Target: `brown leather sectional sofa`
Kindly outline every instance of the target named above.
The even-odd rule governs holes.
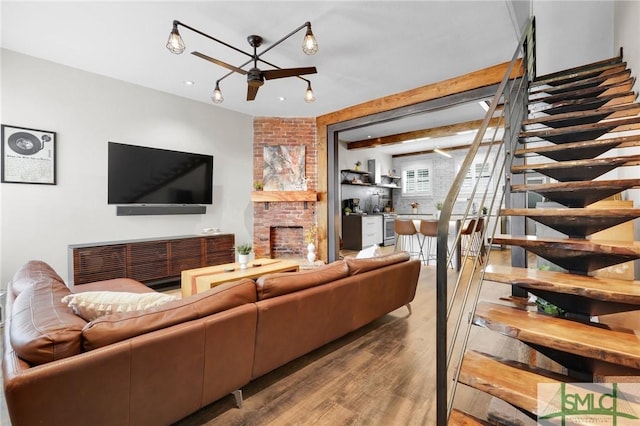
[[[371,259],[346,259],[314,270],[263,276],[255,282],[248,279],[222,285],[206,292],[146,310],[106,315],[87,323],[60,300],[71,291],[48,265],[39,261],[30,261],[16,273],[7,290],[3,362],[4,390],[12,425],[160,425],[172,423],[238,389],[251,381],[412,301],[414,297],[421,263],[402,253]],[[138,292],[154,291],[130,278],[91,283],[75,287],[75,292],[100,290]]]

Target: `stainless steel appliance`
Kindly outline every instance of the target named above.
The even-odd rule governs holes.
[[[394,223],[397,216],[395,213],[389,213],[385,212],[383,215],[383,246],[389,246],[395,244],[395,227]]]

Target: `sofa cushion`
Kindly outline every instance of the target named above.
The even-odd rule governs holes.
[[[29,288],[38,282],[47,282],[49,279],[63,283],[65,281],[46,263],[39,260],[31,260],[21,267],[13,276],[11,286],[14,296],[18,295],[27,288]]]
[[[40,276],[33,285],[24,288],[13,302],[9,333],[12,346],[16,353],[23,359],[33,365],[43,364],[81,353],[81,332],[86,323],[82,318],[74,314],[73,310],[60,300],[71,292],[61,281]]]
[[[65,296],[62,301],[72,308],[75,313],[83,318],[87,321],[91,321],[101,316],[108,315],[115,313],[121,313],[148,309],[159,306],[170,301],[176,300],[175,296],[156,292],[140,293],[136,293],[120,291],[88,291]]]
[[[397,252],[399,253],[394,253],[384,256],[369,258],[363,258],[359,259],[355,258],[345,258],[345,261],[348,266],[349,271],[349,275],[353,275],[380,268],[386,266],[406,261],[410,259],[408,252]]]
[[[258,300],[261,300],[270,298],[331,282],[348,276],[348,268],[344,261],[338,261],[336,262],[313,269],[297,272],[287,272],[268,274],[261,277],[257,280],[256,284]]]
[[[112,314],[100,317],[86,324],[82,333],[84,350],[91,350],[133,337],[184,322],[204,317],[238,306],[256,301],[255,283],[249,279],[243,279],[238,281],[223,284],[215,287],[210,290],[183,299],[172,301],[157,307],[146,310]]]

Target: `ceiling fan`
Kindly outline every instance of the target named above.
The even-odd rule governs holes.
[[[310,81],[299,76],[318,73],[316,67],[281,68],[261,58],[261,56],[303,28],[308,28],[303,42],[303,51],[307,54],[315,54],[318,49],[317,42],[311,30],[311,23],[307,22],[296,29],[261,52],[257,52],[258,47],[262,46],[263,38],[257,35],[251,35],[246,38],[253,49],[252,54],[235,47],[175,20],[173,20],[173,27],[166,46],[172,53],[181,54],[186,48],[178,31],[178,25],[182,26],[250,57],[251,58],[238,67],[196,51],[191,52],[193,55],[223,67],[231,71],[215,82],[216,86],[212,95],[212,99],[216,104],[224,101],[218,83],[235,72],[247,76],[247,101],[254,101],[259,88],[263,85],[265,80],[269,80],[290,77],[298,77],[308,83],[305,101],[311,102],[315,100]],[[258,66],[259,61],[276,69],[261,70]],[[251,69],[245,70],[243,67],[253,62]]]

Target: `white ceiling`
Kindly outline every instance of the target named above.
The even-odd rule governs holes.
[[[304,29],[264,55],[264,59],[282,68],[316,66],[319,73],[307,77],[311,81],[317,100],[309,105],[302,100],[307,84],[296,77],[266,81],[253,102],[246,102],[246,78],[238,73],[228,77],[220,84],[226,101],[218,106],[254,116],[318,116],[371,100],[449,78],[509,60],[516,46],[518,37],[513,21],[510,1],[301,1],[287,2],[257,1],[155,2],[106,1],[40,2],[3,0],[1,4],[1,47],[18,52],[210,104],[209,97],[216,83],[228,70],[188,54],[194,49],[237,66],[246,60],[245,56],[185,29],[180,30],[188,49],[181,55],[171,54],[165,46],[174,18],[243,50],[251,51],[245,37],[251,34],[261,35],[265,39],[263,49],[309,20],[319,44],[319,52],[311,57],[301,51]],[[348,136],[353,140],[362,139],[376,130],[376,136],[410,130],[452,123],[481,117],[482,111],[477,105],[468,107],[466,113],[441,112],[406,123],[359,130]],[[191,86],[184,84],[187,79],[196,83]]]

